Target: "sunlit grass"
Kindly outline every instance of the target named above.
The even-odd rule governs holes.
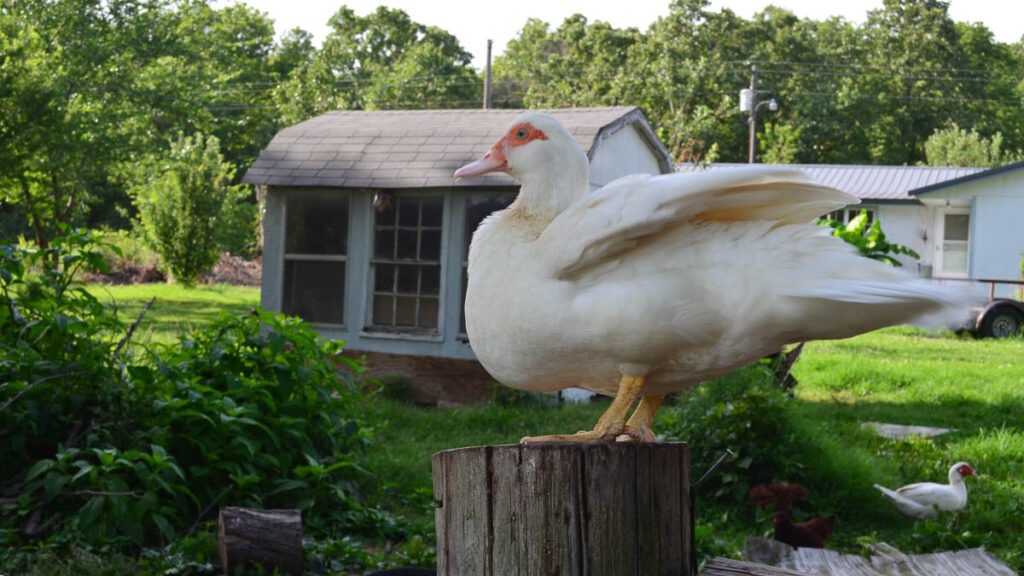
[[[127,324],[134,322],[149,300],[155,298],[153,305],[143,318],[133,338],[135,343],[172,343],[193,329],[208,323],[221,313],[236,314],[248,312],[258,306],[260,293],[259,288],[224,285],[198,285],[192,288],[170,284],[107,285],[93,284],[85,288],[102,302],[115,305],[122,320]]]

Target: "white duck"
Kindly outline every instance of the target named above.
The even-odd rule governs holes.
[[[454,172],[456,180],[496,171],[506,172],[521,182],[520,194],[510,206],[487,217],[474,233],[468,259],[468,282],[465,307],[468,336],[478,360],[500,383],[523,390],[548,392],[575,386],[616,398],[592,431],[577,434],[524,438],[523,442],[613,439],[624,433],[636,439],[655,440],[649,426],[664,396],[742,367],[790,343],[811,339],[843,338],[910,320],[943,307],[952,297],[939,287],[862,256],[812,221],[820,215],[858,201],[845,193],[810,183],[799,171],[759,168],[685,174],[628,176],[588,194],[588,160],[583,152],[560,123],[542,113],[526,112],[481,159]],[[637,398],[643,398],[631,419],[625,419]]]
[[[959,462],[951,466],[948,473],[949,483],[945,484],[926,482],[909,484],[896,490],[892,490],[877,484],[873,485],[891,500],[897,509],[906,516],[918,519],[928,518],[933,519],[938,518],[937,510],[952,511],[963,509],[967,502],[967,488],[962,478],[975,475],[973,468],[965,462]]]

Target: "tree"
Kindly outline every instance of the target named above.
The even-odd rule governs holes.
[[[145,161],[135,167],[130,192],[139,214],[139,221],[147,241],[160,256],[174,280],[191,287],[200,275],[209,270],[218,259],[217,230],[230,204],[244,200],[245,193],[242,187],[230,185],[234,175],[234,167],[222,158],[217,137],[198,134],[192,136],[181,135],[170,146],[169,155],[161,162]]]
[[[952,98],[959,84],[949,64],[957,60],[957,29],[948,14],[948,2],[941,0],[885,0],[883,8],[869,12],[865,30],[869,47],[867,63],[870,67],[863,95],[876,103],[869,133],[872,140],[871,158],[874,163],[897,165],[918,163],[924,159],[924,141],[942,122],[956,112],[956,99]]]
[[[279,108],[279,121],[286,124],[297,122],[333,109],[354,109],[465,107],[480,101],[482,84],[476,72],[470,67],[471,55],[462,48],[455,37],[440,29],[416,23],[403,11],[382,6],[368,16],[359,16],[347,6],[343,6],[328,20],[331,30],[320,49],[306,62],[300,63],[286,80],[275,89],[274,100]]]
[[[199,131],[218,136],[228,160],[245,167],[276,131],[273,112],[268,106],[273,72],[269,65],[274,30],[268,19],[248,7],[234,5],[215,11],[203,0],[20,0],[0,8],[0,165],[0,203],[23,218],[27,224],[2,232],[5,237],[29,228],[37,244],[45,249],[63,224],[124,227],[131,207],[125,192],[124,168],[159,151],[166,133]]]
[[[955,124],[947,128],[938,130],[927,139],[925,147],[927,164],[933,166],[950,166],[991,167],[1013,162],[1022,156],[1021,151],[1014,155],[1002,151],[1003,138],[1001,133],[997,132],[990,138],[983,136],[972,128],[969,132]]]
[[[643,37],[636,29],[616,29],[607,23],[599,21],[591,23],[581,14],[575,14],[566,18],[556,30],[551,31],[548,24],[538,19],[529,19],[517,38],[510,41],[504,54],[495,60],[494,73],[498,105],[537,107],[562,107],[611,105],[620,102],[622,88],[629,84],[624,75],[628,72],[629,52]]]

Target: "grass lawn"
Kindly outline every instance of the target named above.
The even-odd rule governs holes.
[[[179,335],[187,334],[191,329],[209,322],[222,312],[233,314],[244,313],[258,306],[260,291],[255,287],[220,285],[197,285],[189,290],[173,284],[104,285],[92,284],[86,286],[89,292],[101,301],[115,303],[125,324],[133,323],[148,301],[155,298],[153,305],[144,317],[132,340],[141,343],[174,343]]]
[[[912,554],[983,546],[1019,572],[1024,572],[1024,339],[978,340],[905,328],[893,328],[847,340],[810,343],[793,369],[798,382],[793,399],[785,402],[785,423],[787,469],[797,476],[773,478],[805,483],[813,495],[802,511],[807,515],[837,513],[841,521],[829,547],[848,553],[864,553],[864,543],[885,542]],[[378,396],[368,396],[362,407],[364,419],[373,427],[374,442],[366,463],[392,513],[403,516],[413,533],[432,538],[433,518],[430,455],[445,449],[474,445],[513,443],[524,435],[567,432],[591,427],[605,407],[604,403],[560,405],[532,395],[510,394],[486,407],[450,411],[419,407]],[[258,304],[258,289],[203,285],[191,290],[161,285],[118,287],[90,286],[95,295],[117,299],[130,322],[150,297],[158,298],[142,324],[142,338],[168,343],[184,330],[203,323],[222,311],[243,313]],[[969,500],[966,510],[931,521],[915,522],[898,514],[872,486],[875,482],[891,487],[922,480],[943,481],[951,463],[966,459],[980,474],[968,480]],[[747,535],[771,535],[770,515],[739,499],[729,502],[700,502],[698,509],[698,547],[703,555],[737,556]],[[928,440],[895,441],[882,438],[860,426],[870,421],[952,428],[954,432]],[[659,426],[670,420],[673,410],[690,400],[684,394],[659,415]],[[689,441],[696,447],[713,432],[698,429]],[[704,472],[694,463],[694,475]]]

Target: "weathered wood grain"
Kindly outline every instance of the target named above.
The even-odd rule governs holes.
[[[303,574],[302,523],[300,511],[289,509],[259,510],[231,507],[223,507],[219,514],[219,547],[223,573],[234,574],[239,567],[260,565],[267,574],[277,569],[282,573],[298,576]]]
[[[438,574],[471,576],[572,576],[689,575],[690,543],[688,453],[687,444],[588,443],[487,446],[449,450],[433,455],[433,469],[438,547]]]
[[[889,545],[883,543],[871,545],[871,557],[848,554],[841,554],[832,550],[805,548],[795,549],[783,543],[761,538],[747,537],[743,556],[752,561],[781,567],[808,574],[827,576],[933,576],[943,574],[955,574],[959,576],[1016,576],[1014,571],[982,548],[914,555],[908,555]]]

